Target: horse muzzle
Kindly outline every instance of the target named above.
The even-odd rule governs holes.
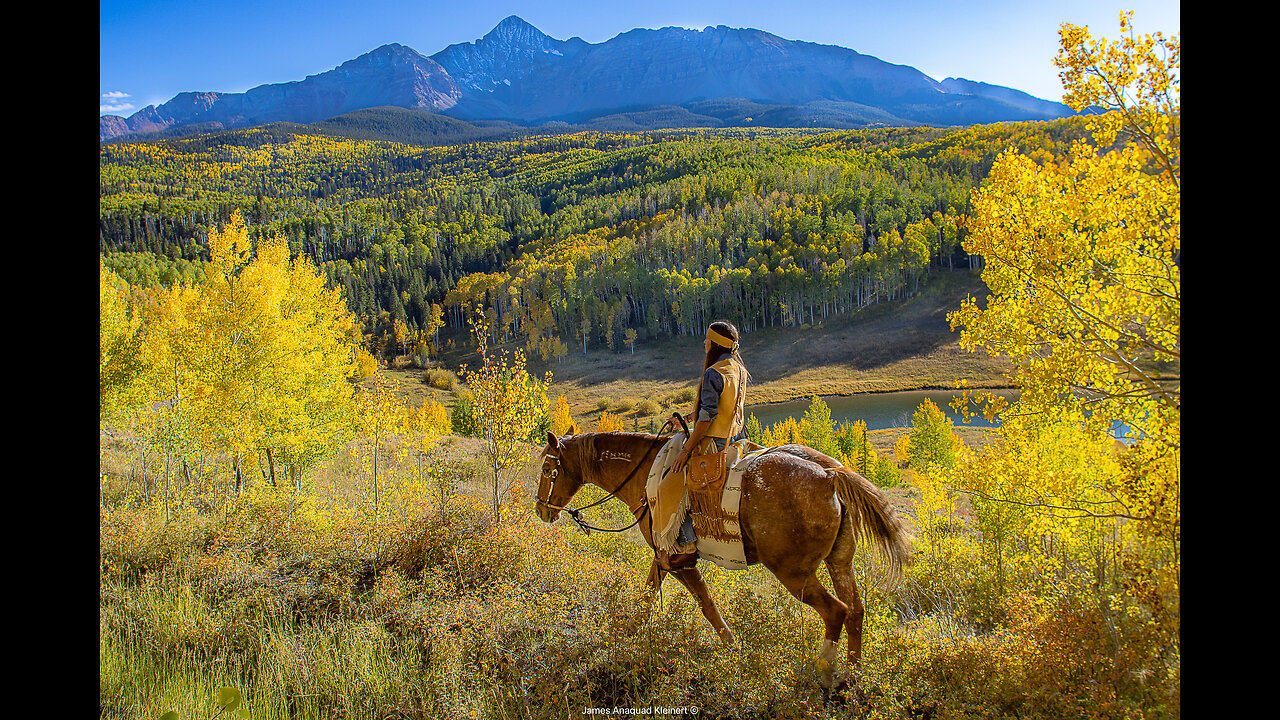
[[[560,513],[560,509],[549,505],[539,500],[536,504],[536,512],[540,520],[547,523],[551,523],[558,519]]]

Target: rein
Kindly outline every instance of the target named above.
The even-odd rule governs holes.
[[[620,500],[615,493],[623,488],[633,479],[644,462],[640,462],[635,466],[614,492],[606,491],[606,496],[595,502],[577,509],[565,506],[558,506],[535,496],[536,503],[554,509],[566,512],[584,533],[588,534],[592,531],[615,533],[623,532],[636,526],[642,517],[649,512],[647,498],[636,508],[629,508],[637,516],[634,522],[622,528],[614,529],[597,527],[582,520],[580,515],[583,511],[604,503],[612,498]],[[548,501],[554,488],[554,482],[559,473],[560,463],[560,454],[546,454],[555,460],[557,466],[551,470],[548,491]],[[673,426],[670,419],[661,427],[652,447],[657,446],[663,439],[663,433]],[[680,423],[685,424],[682,417]],[[673,419],[680,416],[676,414]]]

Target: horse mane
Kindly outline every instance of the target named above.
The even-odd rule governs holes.
[[[636,444],[642,440],[652,445],[661,436],[645,432],[609,431],[607,432],[587,432],[564,436],[560,438],[561,443],[577,445],[582,460],[595,456],[595,448],[598,440],[603,439],[610,441],[617,440],[635,441],[626,443],[627,445]]]
[[[573,439],[578,439],[600,437],[631,437],[651,441],[661,436],[652,433],[644,432],[618,431],[609,431],[605,432],[582,432],[561,437],[561,441],[565,441]]]
[[[598,464],[592,461],[600,455],[599,445],[603,442],[608,450],[634,450],[639,452],[636,461],[642,461],[649,453],[655,453],[662,445],[657,442],[662,436],[646,432],[610,431],[608,432],[588,432],[565,436],[560,438],[561,445],[574,456],[584,481],[588,481],[588,470]]]

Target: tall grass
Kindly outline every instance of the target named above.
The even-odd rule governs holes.
[[[340,492],[346,467],[340,461],[323,470],[314,501],[286,513],[287,499],[261,489],[227,499],[219,512],[195,509],[170,515],[135,492],[143,483],[115,488],[100,512],[100,703],[107,717],[157,718],[171,710],[183,718],[219,716],[213,698],[221,686],[238,687],[255,718],[582,718],[590,708],[698,708],[700,718],[933,718],[1039,716],[1176,717],[1176,683],[1163,679],[1164,694],[1141,702],[1096,679],[1124,668],[1082,599],[1088,592],[1052,597],[1017,591],[997,597],[976,535],[958,522],[924,549],[898,588],[880,589],[874,559],[863,549],[855,564],[867,609],[864,664],[853,690],[826,696],[815,683],[821,624],[815,612],[795,600],[760,566],[736,573],[701,563],[709,587],[738,643],[723,647],[686,591],[671,579],[649,607],[643,582],[652,556],[635,531],[584,535],[567,524],[547,525],[534,520],[527,492],[537,469],[525,469],[526,491],[495,524],[487,499],[467,493],[412,499],[413,505],[375,518],[351,504],[358,491]],[[620,528],[632,519],[628,510],[613,502],[593,510],[595,523]],[[595,488],[585,488],[580,503],[602,497]]]

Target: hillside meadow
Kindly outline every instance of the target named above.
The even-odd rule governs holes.
[[[685,591],[670,582],[652,613],[644,614],[643,583],[652,555],[635,532],[585,535],[568,524],[542,525],[531,513],[536,465],[521,468],[522,486],[497,523],[489,514],[476,440],[448,437],[433,462],[446,471],[431,488],[414,486],[412,466],[384,470],[404,483],[402,496],[377,520],[360,509],[368,484],[345,456],[317,475],[315,498],[289,511],[290,498],[259,486],[212,514],[194,512],[166,520],[147,499],[126,438],[104,436],[101,524],[100,703],[105,717],[156,717],[175,709],[181,718],[208,714],[219,687],[240,688],[254,717],[568,717],[593,707],[695,706],[707,717],[825,717],[821,693],[810,677],[821,624],[759,567],[738,574],[703,565],[708,584],[740,641],[732,650],[721,647]],[[617,528],[627,524],[627,509],[610,503],[593,514],[592,522]],[[888,607],[877,601],[879,619],[869,623],[871,654],[878,655],[877,628],[894,626]],[[899,492],[904,510],[910,511],[910,492]],[[600,496],[590,488],[580,502]]]
[[[100,708],[102,717],[216,717],[218,692],[233,687],[251,717],[542,718],[628,716],[645,708],[678,708],[712,718],[830,718],[1053,717],[1142,715],[1177,702],[1175,677],[1152,676],[1143,647],[1131,646],[1126,616],[1097,601],[1106,585],[1080,584],[1072,552],[1057,547],[1055,565],[1042,565],[1044,548],[1029,546],[1013,554],[1011,576],[998,578],[967,496],[950,494],[900,456],[916,427],[868,433],[877,453],[901,470],[900,483],[881,489],[916,536],[916,555],[900,584],[884,586],[877,559],[860,550],[854,566],[867,608],[864,664],[833,694],[818,687],[815,660],[822,624],[759,565],[737,573],[700,563],[709,588],[739,642],[725,648],[679,584],[668,582],[656,602],[646,605],[644,581],[653,554],[636,531],[584,534],[566,518],[546,526],[532,512],[540,448],[530,445],[499,519],[492,516],[481,440],[444,435],[428,454],[398,453],[399,438],[384,441],[381,506],[374,508],[367,454],[351,447],[317,471],[306,494],[256,478],[240,496],[230,492],[229,464],[212,474],[211,492],[191,488],[163,497],[164,479],[145,469],[135,439],[109,431],[102,434],[100,526]],[[587,521],[602,527],[624,527],[632,515],[618,502],[592,509]],[[604,496],[589,486],[576,499],[579,506]]]
[[[954,387],[958,378],[966,378],[974,388],[1007,388],[1009,361],[964,351],[945,318],[968,295],[981,296],[985,289],[976,273],[968,271],[936,272],[930,283],[918,294],[895,304],[872,305],[847,315],[835,316],[811,326],[759,330],[744,337],[741,352],[752,377],[747,399],[749,405],[835,395]],[[594,349],[586,355],[572,353],[559,362],[530,358],[530,371],[536,375],[552,372],[555,395],[565,395],[570,411],[584,429],[591,426],[603,410],[621,417],[627,429],[649,430],[650,421],[660,424],[676,409],[688,413],[700,371],[700,339],[685,337],[638,342],[634,348]],[[455,369],[479,358],[473,349],[444,351],[428,363],[439,370],[423,372],[406,355],[390,361],[388,375],[401,380],[405,395],[414,405],[428,399],[450,406],[454,390],[461,387]]]

